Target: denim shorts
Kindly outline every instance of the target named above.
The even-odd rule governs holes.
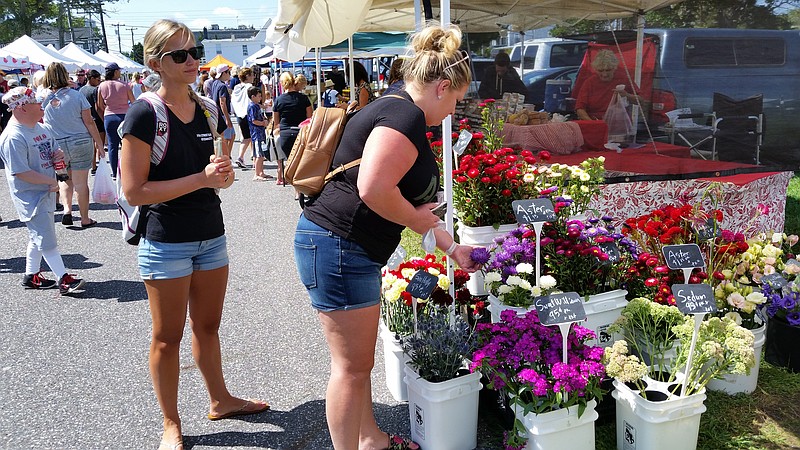
[[[295,258],[301,281],[307,289],[311,299],[312,307],[321,312],[356,309],[376,305],[380,300],[381,274],[381,264],[371,260],[363,248],[354,242],[345,239],[311,222],[301,215],[297,227],[294,242]]]
[[[90,170],[94,156],[94,142],[90,135],[87,134],[57,139],[57,144],[64,152],[68,159],[68,168],[72,170]]]
[[[196,271],[214,270],[228,265],[229,261],[226,246],[226,235],[209,240],[181,243],[169,243],[153,241],[142,238],[138,247],[138,264],[141,278],[150,280],[171,279],[185,277]]]
[[[225,130],[222,135],[223,139],[230,140],[230,139],[234,139],[236,136],[235,129],[234,127],[230,127]]]
[[[268,151],[267,149],[267,145],[265,141],[256,140],[252,140],[253,156],[256,158],[261,157],[265,158],[269,157]]]

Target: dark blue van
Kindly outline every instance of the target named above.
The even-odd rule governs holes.
[[[654,38],[658,47],[656,69],[653,82],[652,105],[649,122],[653,130],[657,129],[659,119],[665,120],[664,112],[677,108],[691,108],[692,113],[711,113],[714,93],[720,93],[737,100],[763,94],[764,131],[761,152],[761,161],[797,164],[800,160],[800,49],[800,31],[788,31],[744,29],[710,29],[688,28],[684,29],[645,29],[646,36]],[[601,43],[613,43],[613,38],[607,32],[578,37]],[[617,40],[632,40],[635,36],[635,32],[616,32]]]

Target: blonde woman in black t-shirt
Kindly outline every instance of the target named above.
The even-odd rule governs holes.
[[[403,69],[406,87],[400,97],[380,98],[367,105],[348,122],[334,160],[334,166],[361,158],[361,164],[330,180],[318,197],[310,200],[300,218],[295,235],[295,257],[300,278],[309,292],[312,306],[317,310],[331,355],[331,372],[326,395],[326,416],[333,444],[336,450],[417,449],[418,445],[380,430],[373,416],[370,377],[373,366],[378,324],[381,277],[380,270],[400,241],[401,232],[407,227],[420,234],[435,228],[436,245],[466,271],[474,272],[479,266],[469,257],[473,247],[456,244],[447,231],[437,228],[439,218],[431,212],[439,185],[438,168],[426,137],[426,126],[435,125],[454,112],[456,102],[464,98],[471,76],[467,55],[459,50],[461,34],[458,28],[428,27],[414,36],[411,43],[416,56],[407,60]]]
[[[149,362],[155,391],[163,416],[163,435],[159,450],[183,450],[180,419],[177,406],[179,370],[179,350],[188,311],[192,333],[193,354],[210,396],[208,419],[213,420],[261,412],[269,408],[267,403],[234,397],[228,390],[223,377],[218,329],[220,324],[228,276],[228,259],[220,200],[214,189],[229,187],[235,179],[229,155],[215,155],[214,136],[225,130],[223,121],[218,122],[216,131],[210,128],[212,122],[203,102],[191,88],[203,51],[196,44],[192,32],[183,24],[161,19],[146,32],[143,45],[145,61],[150,68],[161,76],[162,83],[157,92],[168,110],[169,139],[162,161],[155,166],[150,161],[156,135],[155,112],[147,101],[140,99],[129,110],[124,124],[120,175],[125,196],[132,205],[150,205],[146,217],[146,228],[138,250],[139,269],[147,291],[152,321],[152,337]]]

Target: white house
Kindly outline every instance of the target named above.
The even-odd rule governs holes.
[[[272,19],[268,19],[264,25],[254,36],[244,37],[240,30],[229,30],[232,32],[228,38],[220,38],[216,37],[226,30],[214,30],[215,37],[210,37],[201,41],[205,51],[205,58],[204,63],[212,59],[219,54],[236,64],[241,65],[243,64],[244,59],[267,46],[266,39],[266,31]],[[213,30],[208,30],[209,34]],[[204,34],[200,31],[200,35]]]

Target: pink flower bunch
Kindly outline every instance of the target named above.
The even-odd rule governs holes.
[[[481,372],[489,378],[491,389],[503,389],[512,395],[512,404],[537,414],[577,405],[581,412],[589,401],[602,397],[600,382],[605,375],[605,369],[601,361],[604,353],[603,348],[586,345],[587,341],[595,337],[593,331],[577,325],[572,326],[567,339],[567,362],[562,361],[563,341],[558,327],[550,327],[542,325],[535,310],[519,317],[511,309],[501,312],[501,322],[489,324],[479,324],[476,329],[479,341],[479,348],[473,355],[471,370]],[[512,433],[507,434],[506,446],[514,447],[524,443],[524,425],[517,419]]]

